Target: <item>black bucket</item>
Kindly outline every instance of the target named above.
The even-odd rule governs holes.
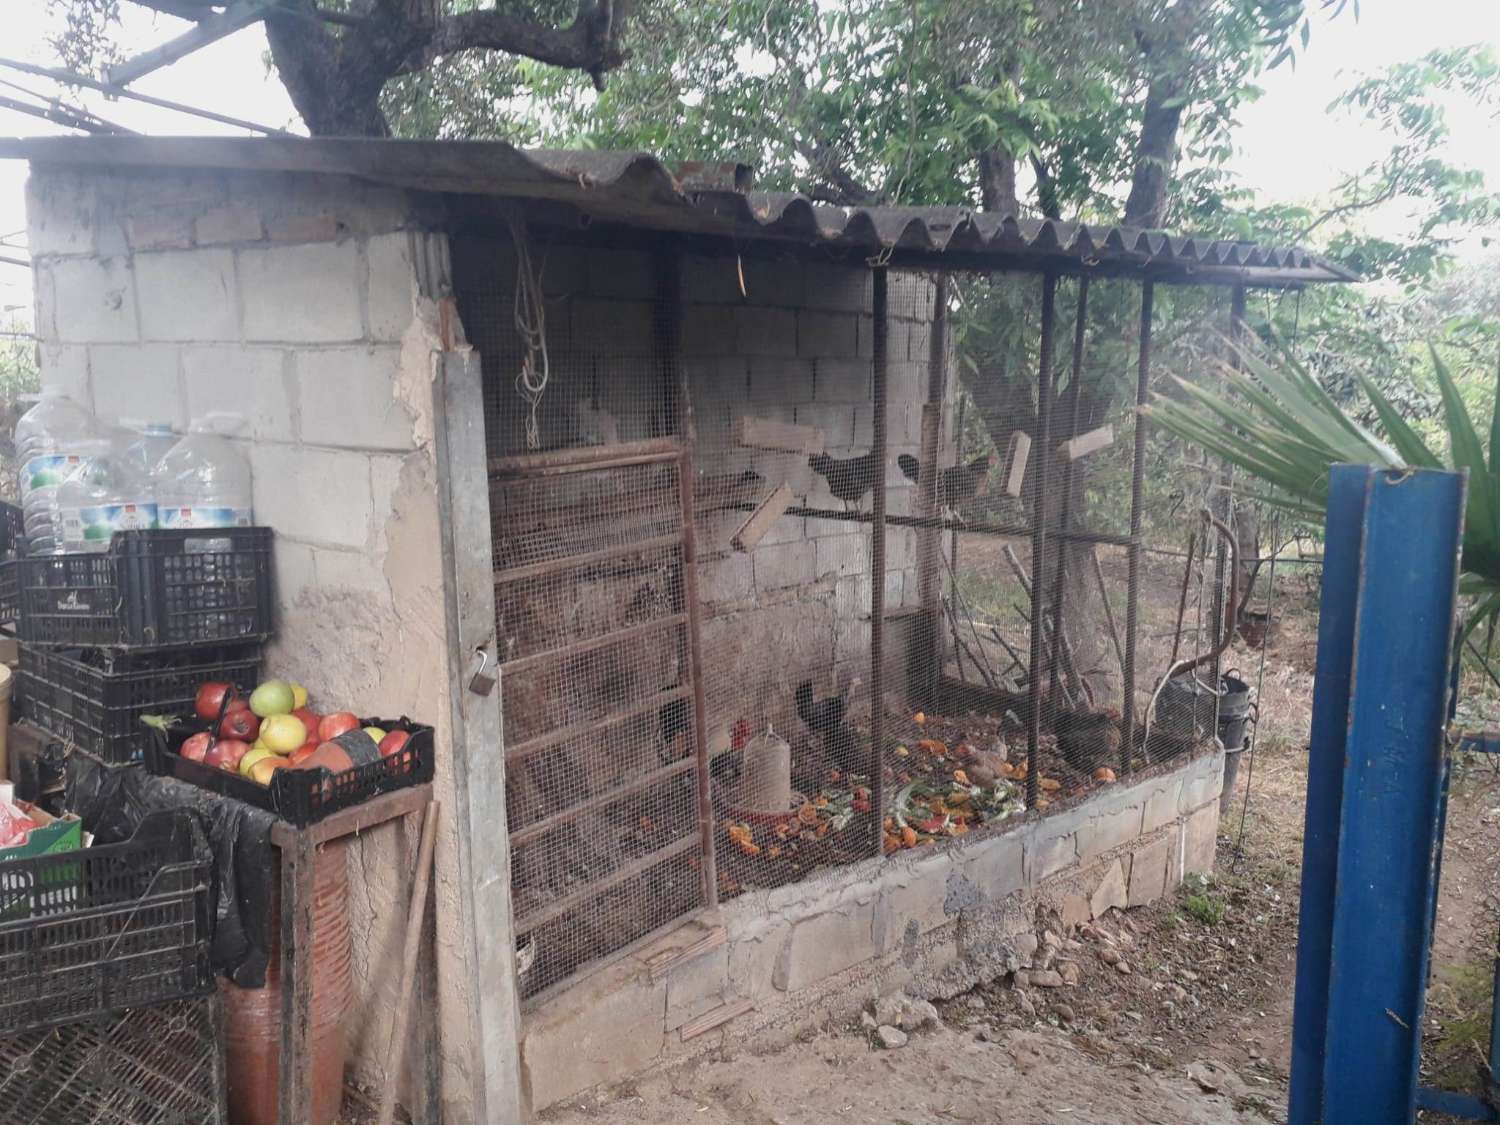
[[[1221,676],[1217,731],[1219,739],[1227,751],[1233,753],[1242,750],[1246,744],[1250,715],[1250,686],[1232,670]]]
[[[1156,721],[1163,733],[1194,743],[1204,741],[1215,728],[1215,692],[1190,673],[1173,678],[1162,688],[1156,704]]]

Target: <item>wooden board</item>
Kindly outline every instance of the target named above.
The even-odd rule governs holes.
[[[1080,435],[1058,445],[1058,455],[1064,461],[1073,462],[1089,454],[1112,444],[1113,440],[1112,426],[1108,424]]]
[[[744,522],[731,538],[731,545],[739,551],[749,551],[753,549],[792,503],[794,498],[788,483],[782,482],[773,492],[764,499]]]
[[[734,432],[736,442],[743,446],[788,453],[815,454],[824,452],[826,443],[825,433],[821,428],[805,426],[751,416],[742,416],[735,421]]]
[[[1003,476],[1005,495],[1020,498],[1031,445],[1031,437],[1018,429],[1012,433],[1007,451]]]

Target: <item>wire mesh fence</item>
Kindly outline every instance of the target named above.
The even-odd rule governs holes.
[[[1222,481],[1177,446],[1136,430],[1143,367],[1152,387],[1202,370],[1228,320],[1223,303],[1184,289],[1159,299],[1155,352],[1145,346],[1139,282],[934,274],[614,242],[513,222],[504,233],[455,241],[454,264],[461,318],[484,363],[515,912],[530,996],[706,904],[833,866],[946,842],[1067,803],[1196,748],[1213,736],[1213,693],[1205,725],[1197,692],[1154,692],[1168,666],[1203,657],[1184,684],[1211,683],[1220,542],[1203,517]]]

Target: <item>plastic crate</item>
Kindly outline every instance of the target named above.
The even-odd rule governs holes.
[[[228,1120],[222,1006],[217,994],[88,1019],[60,1027],[0,1038],[0,1118],[8,1125],[201,1125],[221,1125]]]
[[[0,501],[0,557],[13,558],[22,552],[24,537],[24,512],[18,505]]]
[[[342,809],[355,806],[379,794],[432,781],[434,766],[433,728],[403,718],[398,720],[360,719],[361,726],[408,731],[412,735],[402,750],[378,761],[335,774],[323,769],[281,769],[272,774],[271,785],[262,785],[240,775],[181,757],[177,750],[189,736],[207,729],[209,725],[195,720],[179,724],[168,734],[153,731],[145,761],[151,774],[176,778],[268,810],[299,828],[313,824]]]
[[[20,593],[19,595],[20,582],[19,561],[15,559],[6,559],[0,562],[0,633],[15,636],[18,626]]]
[[[143,759],[151,731],[140,720],[146,714],[172,715],[191,711],[198,688],[204,681],[229,681],[246,694],[256,686],[261,665],[261,646],[257,645],[171,655],[149,654],[111,654],[94,650],[59,650],[22,647],[17,688],[19,710],[26,719],[61,740],[115,765]]]
[[[117,532],[107,552],[25,557],[20,562],[20,636],[33,645],[141,650],[263,641],[272,635],[272,532],[268,527]]]
[[[103,1013],[205,994],[215,986],[210,966],[212,854],[189,813],[178,811],[149,815],[129,841],[7,862],[0,865],[0,1036],[57,1026]]]

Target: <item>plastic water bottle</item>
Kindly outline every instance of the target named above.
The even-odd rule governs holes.
[[[120,531],[147,530],[157,526],[157,510],[150,477],[134,467],[109,439],[93,442],[85,448],[80,463],[59,488],[57,498],[64,550],[70,552],[102,552],[107,550],[115,533]]]
[[[160,527],[167,529],[188,529],[250,526],[253,521],[251,471],[248,462],[225,435],[236,431],[244,420],[237,414],[211,413],[193,421],[188,434],[170,448],[154,468]]]
[[[119,430],[114,433],[115,448],[130,464],[131,468],[154,482],[154,471],[161,458],[177,443],[178,437],[167,422],[128,420],[121,419]]]
[[[46,391],[17,422],[15,433],[19,471],[18,490],[23,508],[28,554],[55,554],[64,551],[60,532],[57,496],[61,484],[79,466],[82,447],[97,439],[99,431],[95,420],[88,410],[56,391]]]

